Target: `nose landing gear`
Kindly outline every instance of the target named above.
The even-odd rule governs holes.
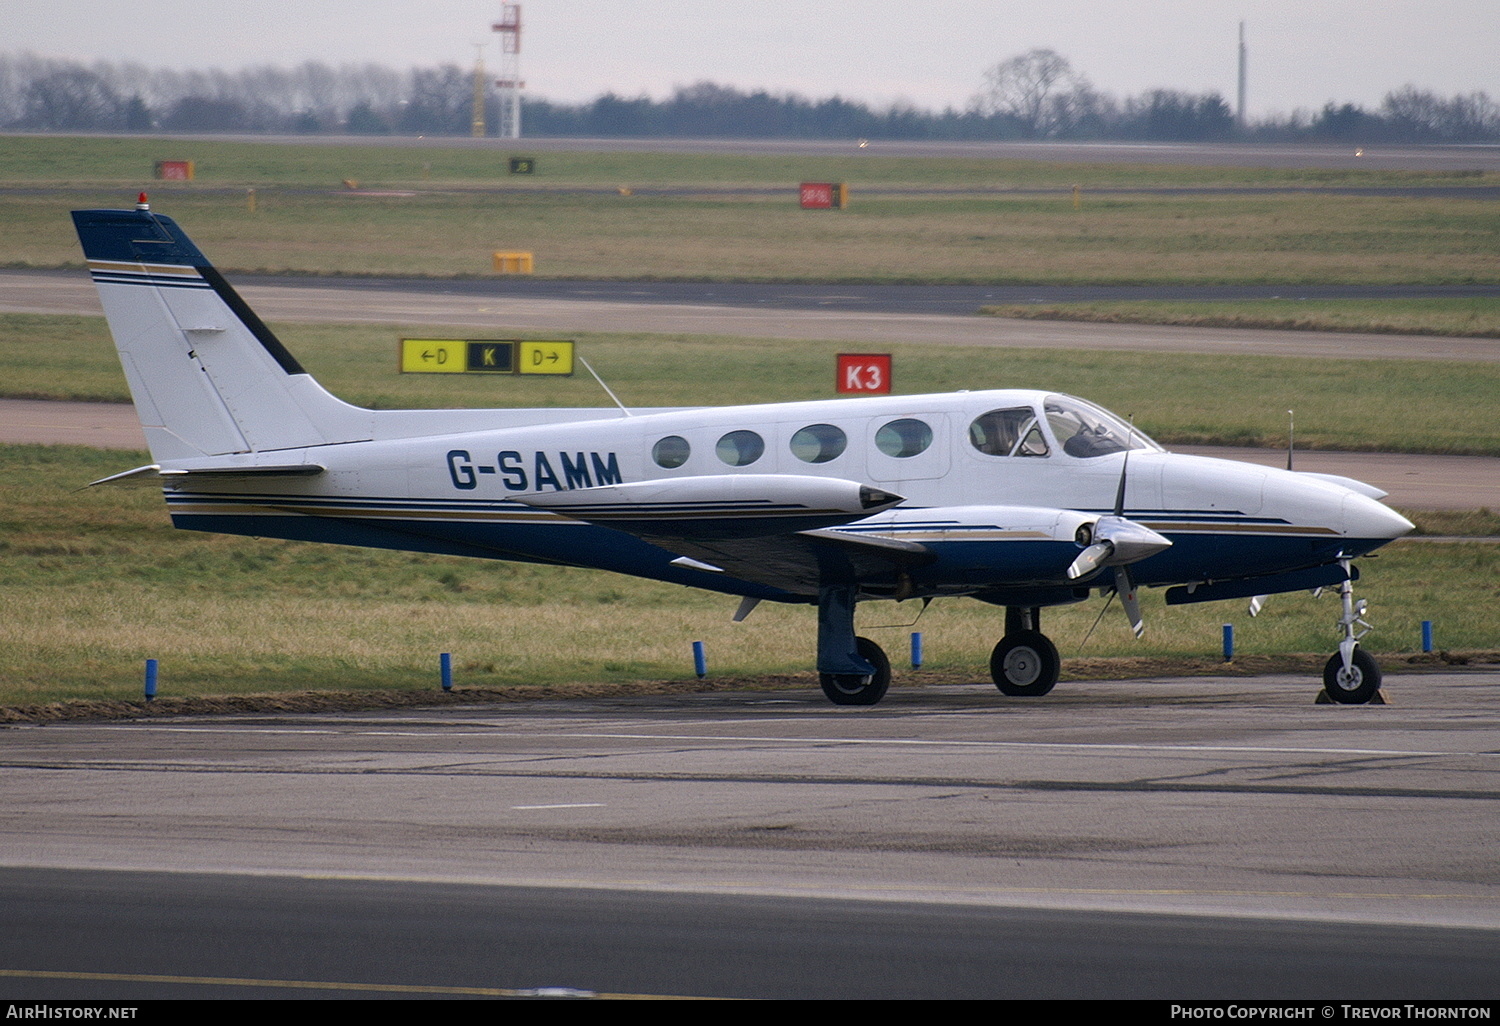
[[[1366,704],[1376,697],[1383,678],[1377,661],[1358,645],[1359,640],[1372,629],[1372,625],[1362,618],[1368,607],[1366,600],[1354,601],[1352,583],[1349,577],[1350,562],[1347,558],[1339,560],[1347,576],[1340,586],[1341,614],[1338,623],[1345,633],[1338,650],[1325,665],[1323,676],[1325,695],[1334,702],[1342,704]]]

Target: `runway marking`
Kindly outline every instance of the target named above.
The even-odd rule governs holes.
[[[677,995],[598,992],[589,990],[554,986],[530,988],[490,988],[428,985],[372,984],[338,981],[313,981],[145,974],[31,970],[0,968],[0,978],[73,980],[77,981],[143,983],[335,991],[521,998],[553,997],[610,1000],[702,1000],[702,998]]]
[[[340,880],[389,883],[417,883],[450,882],[473,886],[604,891],[638,893],[671,893],[810,897],[834,897],[840,900],[886,902],[932,898],[941,902],[980,897],[992,899],[1016,896],[1111,897],[1201,897],[1385,900],[1500,902],[1500,894],[1457,892],[1337,891],[1218,888],[1214,887],[1180,888],[969,886],[908,882],[886,886],[840,884],[833,892],[824,884],[758,886],[734,880],[711,881],[693,885],[638,879],[608,881],[562,877],[523,877],[501,880],[478,880],[471,877],[447,878],[393,874],[287,872],[258,874],[310,880]],[[199,873],[215,871],[167,869],[163,872]],[[1474,927],[1500,930],[1500,924]],[[1275,912],[1273,918],[1297,917]]]
[[[556,804],[532,805],[524,805],[510,806],[511,810],[540,810],[606,807],[606,803],[560,803]]]
[[[836,745],[919,747],[966,747],[1033,750],[1042,749],[1077,750],[1267,754],[1308,754],[1408,757],[1500,757],[1500,751],[1456,751],[1343,748],[1308,748],[1273,746],[1239,746],[991,741],[734,735],[611,733],[556,733],[541,731],[343,731],[324,728],[234,728],[123,724],[94,726],[101,730],[150,730],[191,733],[326,735],[357,737],[404,737],[428,739],[537,737],[582,740],[632,740]]]
[[[1436,751],[1320,748],[1300,748],[1261,746],[1149,745],[1143,744],[962,741],[943,741],[908,739],[877,739],[770,737],[750,736],[623,734],[550,735],[574,739],[588,738],[752,742],[871,745],[979,747],[1033,749],[1217,752],[1272,754],[1333,754],[1405,756],[1500,755],[1500,752],[1457,753]]]

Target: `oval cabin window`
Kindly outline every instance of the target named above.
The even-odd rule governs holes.
[[[828,424],[815,424],[800,429],[793,436],[790,442],[791,452],[801,461],[814,464],[822,464],[837,458],[845,451],[847,444],[846,434],[839,428]]]
[[[724,435],[717,443],[716,452],[719,459],[730,466],[746,466],[754,463],[763,455],[765,447],[763,439],[757,433],[747,430],[737,430]]]
[[[910,418],[904,418],[887,423],[878,430],[875,437],[876,446],[886,455],[897,458],[910,458],[923,452],[932,444],[933,434],[931,427],[923,421]]]

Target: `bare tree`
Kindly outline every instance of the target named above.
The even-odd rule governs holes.
[[[1409,84],[1386,95],[1382,104],[1381,113],[1390,129],[1398,138],[1415,140],[1460,141],[1494,137],[1500,126],[1500,108],[1483,92],[1456,95],[1450,99],[1445,99],[1430,91],[1420,90]]]
[[[105,129],[117,127],[120,120],[121,100],[100,76],[80,66],[75,65],[62,68],[32,80],[24,92],[22,123],[27,127],[52,131]]]
[[[999,114],[1013,119],[1021,130],[1032,138],[1045,138],[1056,134],[1075,120],[1077,111],[1093,93],[1085,78],[1074,73],[1067,59],[1050,49],[1039,48],[1008,58],[985,72],[985,90],[976,99],[979,112],[989,115]]]
[[[1233,134],[1235,124],[1233,111],[1219,93],[1192,94],[1171,89],[1153,89],[1127,101],[1122,126],[1125,132],[1142,138],[1179,141],[1227,139]]]
[[[445,65],[434,69],[413,69],[410,81],[410,94],[400,117],[399,128],[402,132],[462,135],[468,130],[472,97],[472,76],[454,65]]]

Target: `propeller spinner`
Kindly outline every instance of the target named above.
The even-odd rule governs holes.
[[[1118,515],[1102,517],[1093,525],[1092,534],[1093,542],[1084,549],[1067,569],[1068,579],[1075,580],[1086,576],[1105,566],[1122,567],[1149,557],[1170,547],[1172,542],[1154,530]]]
[[[1106,566],[1115,567],[1115,592],[1119,595],[1132,629],[1137,638],[1142,636],[1144,628],[1135,585],[1130,576],[1128,566],[1166,549],[1173,545],[1171,541],[1153,530],[1124,517],[1129,454],[1126,450],[1112,514],[1101,517],[1090,527],[1080,528],[1079,540],[1085,547],[1067,569],[1068,579],[1075,580],[1088,576]]]

